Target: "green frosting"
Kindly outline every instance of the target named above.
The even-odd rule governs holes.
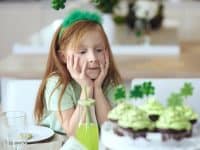
[[[153,97],[149,99],[148,99],[147,103],[140,108],[142,109],[149,115],[158,115],[162,114],[163,110],[164,110],[164,106],[158,101],[154,98]]]
[[[146,113],[142,110],[136,107],[133,108],[135,109],[131,109],[120,118],[118,122],[119,125],[124,128],[131,128],[135,131],[143,129],[152,129],[153,127]]]
[[[108,118],[112,120],[119,120],[123,114],[127,112],[129,110],[133,108],[133,105],[125,102],[118,104],[117,106],[108,113]]]
[[[193,109],[187,106],[178,106],[177,108],[180,112],[184,114],[185,118],[189,120],[198,120],[198,114],[192,110]]]
[[[178,111],[176,107],[169,107],[160,115],[159,119],[156,123],[156,127],[162,129],[166,129],[183,130],[191,130],[191,124],[185,117],[183,113],[180,112],[182,111]]]

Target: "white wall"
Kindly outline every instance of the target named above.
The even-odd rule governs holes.
[[[0,58],[10,53],[11,53],[11,49],[14,43],[17,42],[23,43],[28,41],[27,38],[31,36],[34,33],[38,31],[45,26],[49,25],[53,20],[63,18],[69,9],[68,7],[73,8],[83,6],[81,7],[87,8],[85,1],[84,3],[77,4],[77,0],[75,3],[68,3],[66,9],[60,11],[56,11],[52,9],[50,3],[52,2],[49,0],[46,1],[24,2],[0,2]]]
[[[1,85],[0,83],[1,89],[1,91],[0,92],[2,97],[2,101],[1,103],[2,107],[2,111],[21,111],[25,112],[27,116],[27,120],[28,124],[34,124],[34,119],[33,115],[34,107],[38,89],[41,81],[39,80],[19,80],[8,78],[3,78],[5,79],[1,79]]]
[[[199,31],[200,23],[200,1],[197,2],[197,1],[186,0],[180,3],[165,3],[166,10],[165,12],[165,16],[168,18],[174,19],[178,21],[180,24],[178,32],[178,36],[181,42],[182,41],[200,41],[200,29]]]

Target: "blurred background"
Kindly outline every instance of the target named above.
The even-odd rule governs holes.
[[[17,43],[28,45],[40,45],[45,46],[49,44],[49,40],[54,30],[52,26],[47,29],[47,27],[54,23],[54,28],[57,28],[56,20],[61,19],[70,9],[79,7],[86,8],[91,8],[95,7],[90,0],[68,0],[66,4],[66,8],[63,10],[56,11],[51,8],[50,0],[0,0],[0,16],[1,20],[0,37],[0,58],[3,58],[7,56],[12,52],[13,46]],[[152,39],[152,43],[161,44],[175,44],[185,42],[200,42],[200,31],[199,29],[200,23],[199,19],[200,15],[200,9],[199,11],[200,3],[198,0],[162,0],[163,6],[163,14],[162,27],[153,32],[151,36],[156,37]],[[139,41],[135,36],[136,34],[132,31],[131,23],[130,19],[129,19],[129,28],[126,23],[122,23],[124,15],[129,15],[129,18],[133,17],[132,13],[128,7],[136,1],[132,0],[120,0],[117,4],[122,3],[116,10],[112,12],[112,16],[116,16],[115,28],[115,37],[111,40],[116,44],[133,44]],[[46,29],[44,32],[44,27]]]
[[[62,19],[71,9],[80,8],[95,10],[101,12],[103,19],[103,26],[109,39],[118,68],[127,86],[130,87],[136,79],[158,79],[159,83],[164,80],[163,84],[159,84],[159,89],[162,89],[162,86],[172,86],[167,83],[166,79],[173,79],[175,90],[179,88],[185,80],[191,81],[194,85],[196,89],[200,90],[199,78],[200,76],[200,61],[198,61],[200,54],[200,0],[109,0],[102,0],[102,5],[97,5],[98,1],[92,0],[66,0],[65,9],[56,11],[51,6],[51,0],[0,0],[0,76],[1,90],[0,99],[3,110],[21,109],[25,106],[31,106],[26,108],[30,115],[31,115],[36,93],[45,68],[46,60],[50,42],[53,34],[62,21]],[[196,97],[200,96],[198,90],[193,100],[193,105],[197,104]],[[170,93],[165,93],[164,98]],[[176,88],[176,82],[179,83]]]

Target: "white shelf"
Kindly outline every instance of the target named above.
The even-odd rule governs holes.
[[[170,56],[168,55],[178,56],[180,53],[180,46],[178,45],[116,45],[112,47],[112,49],[113,53],[117,55],[149,55],[156,56],[154,55],[161,56]]]

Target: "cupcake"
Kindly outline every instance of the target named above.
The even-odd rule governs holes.
[[[187,106],[180,106],[176,109],[180,109],[180,110],[184,115],[186,118],[187,119],[189,120],[192,125],[196,123],[198,119],[198,114],[197,113],[193,111],[193,109]]]
[[[158,120],[160,115],[161,115],[164,109],[164,106],[158,101],[154,98],[153,97],[149,99],[148,100],[142,107],[141,105],[141,109],[142,109],[146,112],[152,122],[153,120],[154,122]]]
[[[118,121],[118,124],[122,132],[125,131],[124,133],[126,134],[129,133],[128,135],[134,138],[134,139],[140,137],[144,137],[145,139],[147,131],[151,130],[153,128],[151,122],[146,114],[147,113],[135,106],[133,106],[132,109],[131,109],[124,114]]]
[[[192,108],[191,108],[187,106],[179,106],[175,108],[180,111],[180,114],[181,112],[190,123],[191,123],[193,129],[193,125],[197,122],[198,118],[198,114],[193,111]],[[186,135],[186,137],[191,137],[192,135],[192,128]]]
[[[132,109],[133,105],[125,102],[119,104],[108,113],[108,119],[113,122],[117,122],[125,112],[131,109]]]
[[[168,139],[181,140],[183,138],[187,137],[188,132],[190,132],[192,128],[191,123],[185,118],[184,114],[179,111],[178,111],[176,107],[168,107],[160,116],[158,122],[157,120],[156,125],[157,129],[161,132],[163,141],[170,140]]]

